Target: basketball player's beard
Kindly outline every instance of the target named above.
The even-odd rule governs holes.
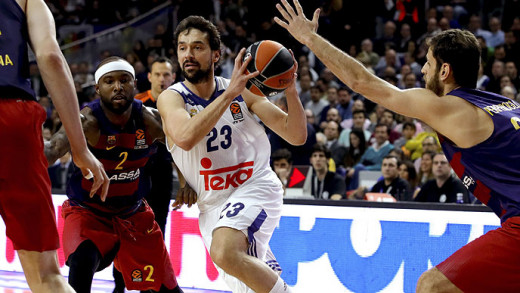
[[[211,66],[208,66],[208,69],[204,70],[205,69],[199,69],[197,70],[191,74],[185,71],[183,67],[182,72],[182,73],[186,80],[193,84],[196,84],[207,81],[210,77],[210,73],[212,69],[213,70]]]
[[[437,95],[439,96],[443,96],[444,94],[444,85],[441,84],[439,77],[439,72],[438,70],[430,81],[426,83],[426,88],[432,91]]]
[[[107,109],[111,112],[117,115],[121,115],[126,111],[127,111],[132,104],[132,102],[125,99],[126,103],[117,108],[111,103],[107,103],[102,100],[101,101],[105,107]]]

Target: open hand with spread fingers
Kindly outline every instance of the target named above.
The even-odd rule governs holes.
[[[282,0],[283,7],[281,4],[276,4],[276,7],[281,14],[285,20],[284,21],[277,17],[274,18],[275,22],[284,28],[295,38],[300,42],[304,44],[308,44],[311,40],[312,35],[316,33],[318,28],[318,21],[320,12],[319,8],[315,10],[312,20],[307,19],[304,14],[302,7],[298,0],[293,0],[294,8],[295,6],[296,12],[293,8],[286,0]]]

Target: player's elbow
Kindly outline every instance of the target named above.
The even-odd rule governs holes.
[[[307,139],[307,132],[305,131],[299,131],[294,134],[290,142],[292,145],[299,146],[305,144],[305,143]]]
[[[175,145],[184,150],[185,151],[189,151],[197,144],[192,141],[192,140],[184,138],[185,139],[181,138],[175,141]]]

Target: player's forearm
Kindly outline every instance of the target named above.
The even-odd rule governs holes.
[[[377,87],[373,86],[372,83],[377,78],[372,74],[360,63],[355,59],[331,44],[331,43],[316,33],[312,33],[307,39],[305,43],[320,60],[342,81],[354,91],[360,93],[369,98],[372,96],[371,92],[377,90]]]
[[[72,76],[68,68],[68,66],[63,56],[60,52],[51,51],[37,56],[37,61],[39,65],[42,77],[60,117],[69,139],[71,146],[73,152],[81,152],[87,149],[86,142],[80,120],[78,101],[72,80]]]
[[[60,158],[66,154],[70,149],[70,145],[66,136],[63,131],[59,131],[52,136],[50,141],[46,141],[44,144],[44,153],[48,162],[49,167],[57,161]]]
[[[228,108],[232,98],[228,97],[225,93],[220,96],[202,111],[198,113],[181,125],[173,125],[173,123],[168,124],[175,127],[166,127],[170,130],[169,137],[173,138],[176,145],[187,151],[192,149],[197,144],[210,132]]]
[[[301,145],[305,143],[307,138],[307,133],[306,118],[302,104],[299,98],[298,94],[294,88],[291,88],[286,91],[288,114],[286,117],[286,132],[284,138],[290,143],[294,145]]]

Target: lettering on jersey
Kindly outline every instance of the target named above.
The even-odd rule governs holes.
[[[483,108],[486,111],[492,116],[496,114],[500,113],[504,111],[511,111],[520,108],[520,104],[513,100],[509,100],[511,101],[504,102],[499,104],[487,106]]]
[[[124,172],[116,174],[113,174],[109,179],[112,181],[129,180],[133,181],[140,177],[140,171],[139,169],[128,172]]]
[[[1,53],[0,56],[0,66],[12,66],[14,65],[12,60],[11,59],[8,54],[2,55]]]
[[[248,161],[232,166],[211,170],[201,170],[200,175],[204,176],[205,191],[214,190],[223,190],[231,188],[236,188],[241,185],[248,180],[252,176],[253,170],[254,161]],[[202,168],[207,169],[211,168],[212,164],[211,160],[208,158],[201,158],[201,164]]]
[[[234,125],[236,123],[242,122],[244,119],[244,117],[239,103],[237,102],[232,102],[230,105],[230,111],[232,115],[234,122],[233,120]]]
[[[198,113],[197,109],[195,108],[191,108],[193,109],[190,109],[189,113],[191,117],[192,117]]]
[[[133,270],[131,274],[132,280],[134,282],[142,282],[143,280],[142,275],[142,271],[138,269],[134,269],[136,270]]]
[[[137,129],[139,130],[136,130],[136,144],[134,147],[134,149],[144,149],[148,148],[148,145],[146,145],[146,138],[144,130],[141,129]]]
[[[107,144],[108,144],[112,145],[116,143],[116,137],[115,135],[111,135],[107,137]]]
[[[467,175],[465,175],[462,180],[463,185],[469,190],[471,190],[470,188],[474,183],[475,185],[475,180],[471,177]]]

